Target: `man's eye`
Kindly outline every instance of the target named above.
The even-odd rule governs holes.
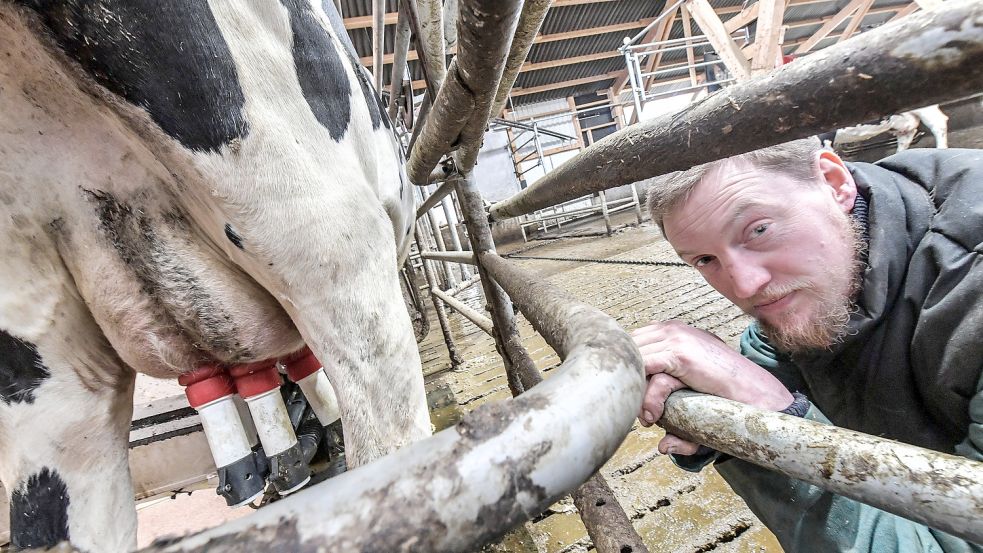
[[[700,268],[705,266],[713,260],[713,256],[701,256],[693,259],[693,267]]]
[[[765,232],[769,226],[768,224],[759,224],[752,229],[750,234],[752,238],[759,236]]]

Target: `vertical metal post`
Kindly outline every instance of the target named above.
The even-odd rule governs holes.
[[[489,310],[494,324],[493,334],[496,342],[496,348],[502,356],[510,389],[516,396],[542,380],[533,361],[521,343],[511,300],[501,287],[488,275],[481,262],[481,254],[495,252],[495,248],[482,199],[471,174],[467,173],[457,183],[457,191],[473,251],[478,262],[478,269]]]
[[[447,222],[449,232],[452,242],[455,251],[462,251],[462,247],[459,235],[457,229],[457,219],[449,196],[445,196],[441,201],[441,205]],[[470,276],[470,272],[466,264],[458,264],[461,280],[467,280]]]
[[[398,114],[399,100],[403,85],[404,76],[408,74],[406,62],[410,39],[410,18],[405,7],[401,6],[398,17],[394,45],[394,57],[391,74],[390,91],[390,103],[388,108],[389,118],[395,120]]]
[[[452,369],[462,365],[462,361],[458,355],[450,329],[446,311],[443,304],[432,291],[437,289],[438,284],[429,260],[423,259],[421,254],[421,261],[425,276],[430,290],[430,294],[447,349]],[[420,229],[420,220],[414,226],[415,238],[419,249],[421,253],[429,251],[425,244],[424,235]]]
[[[384,69],[383,62],[385,30],[385,18],[386,4],[385,0],[374,0],[373,5],[373,22],[372,26],[373,48],[373,69],[375,88],[377,94],[381,94],[383,87],[383,81]]]
[[[605,222],[606,229],[606,233],[609,237],[612,233],[612,229],[611,222],[609,212],[606,200],[606,195],[603,190],[598,193],[599,196],[602,214]]]
[[[643,222],[643,218],[642,209],[640,203],[640,197],[637,190],[636,183],[632,183],[630,186],[632,194],[632,197],[636,214],[637,220],[640,226]]]
[[[447,250],[446,249],[439,223],[436,218],[432,210],[428,210],[427,215],[438,250],[442,252]],[[451,270],[448,262],[441,262],[440,264],[443,269],[443,273],[445,276],[445,283],[448,288],[453,288],[456,284],[456,280]]]
[[[641,121],[641,114],[642,106],[639,97],[639,86],[635,68],[634,55],[626,46],[622,50],[624,55],[630,83],[636,115],[636,120]],[[630,120],[626,118],[626,127]],[[628,39],[626,38],[626,44]]]

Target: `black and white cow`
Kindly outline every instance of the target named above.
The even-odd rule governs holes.
[[[413,199],[402,169],[400,149],[330,0],[0,0],[0,480],[10,493],[12,538],[15,547],[46,546],[66,539],[87,551],[114,552],[134,548],[136,520],[127,465],[127,440],[135,372],[173,377],[206,363],[233,365],[286,356],[308,344],[324,364],[339,398],[350,466],[362,464],[430,433],[418,351],[400,294],[397,267],[413,221]]]

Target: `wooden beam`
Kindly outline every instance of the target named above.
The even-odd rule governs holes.
[[[751,23],[758,17],[760,6],[760,2],[757,2],[746,8],[745,8],[735,16],[727,20],[724,25],[729,34]],[[716,10],[719,15],[721,10]]]
[[[511,95],[512,97],[537,93],[562,88],[602,81],[618,77],[621,71],[613,71],[613,72],[576,79],[543,85],[525,88],[513,88]]]
[[[347,18],[343,19],[344,27],[348,30],[364,28],[371,28],[373,19],[372,15]],[[398,12],[389,12],[385,14],[384,19],[385,25],[392,25],[396,24],[398,17]]]
[[[898,11],[887,23],[892,22],[912,13],[921,7],[915,2],[912,2]]]
[[[730,72],[737,80],[744,80],[750,77],[750,65],[735,42],[727,31],[719,17],[707,0],[687,0],[686,4],[691,14]]]
[[[782,25],[784,10],[784,0],[759,0],[758,4],[760,8],[755,37],[755,42],[758,46],[751,62],[751,71],[752,75],[767,73],[779,65],[781,57],[780,39],[782,32]]]
[[[684,36],[687,39],[686,44],[687,46],[686,51],[688,70],[690,78],[691,86],[696,86],[697,82],[695,69],[693,66],[695,63],[695,57],[691,39],[692,35],[692,29],[688,7],[684,3],[681,7],[682,24]],[[766,2],[770,0],[760,0],[760,2]]]
[[[842,33],[837,42],[841,42],[851,37],[857,30],[873,4],[873,0],[866,0],[860,7],[850,20],[850,22],[844,32]]]
[[[612,58],[617,57],[622,57],[622,54],[616,50],[583,55],[540,62],[524,63],[520,71],[526,72],[573,64]]]
[[[808,52],[820,42],[832,31],[841,24],[861,6],[868,0],[850,0],[852,1],[839,11],[794,52],[797,54],[804,54]]]
[[[534,40],[534,44],[539,43],[551,42],[561,40],[565,40],[587,36],[593,36],[620,31],[625,31],[643,28],[652,22],[655,18],[645,18],[640,20],[602,26],[584,28],[579,30],[537,35]],[[555,0],[553,6],[557,6]]]

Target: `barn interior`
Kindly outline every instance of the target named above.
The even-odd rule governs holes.
[[[499,113],[494,113],[483,133],[473,175],[482,197],[492,205],[516,196],[606,136],[687,108],[714,94],[919,11],[936,8],[943,0],[552,0]],[[492,230],[498,252],[545,282],[606,313],[627,331],[652,321],[678,319],[715,333],[733,347],[749,320],[678,259],[644,211],[646,179],[494,223]],[[430,328],[419,344],[434,429],[448,429],[474,408],[512,397],[509,380],[487,326],[486,300],[473,265],[443,260],[429,252],[466,252],[470,249],[464,211],[452,195],[433,203],[420,220],[421,231],[403,276],[408,297],[416,299],[418,328]],[[636,422],[616,453],[600,469],[630,525],[650,551],[781,552],[778,541],[711,467],[699,473],[683,472],[655,450],[663,430],[642,427]],[[140,375],[129,451],[138,504],[140,548],[162,538],[196,531],[253,513],[251,505],[232,509],[214,492],[217,476],[195,412],[188,407],[180,385]],[[414,41],[403,56],[397,50],[401,1],[335,0],[360,61],[373,75],[407,142],[426,102],[427,69]],[[482,551],[572,553],[598,550],[569,496],[517,527]],[[983,148],[983,105],[979,95],[954,100],[939,106],[949,118],[949,147]],[[416,0],[417,8],[439,32],[447,64],[457,52],[457,0]],[[547,379],[562,362],[559,356],[521,313],[516,316],[522,344]],[[873,161],[894,152],[898,139],[887,134],[840,149],[847,160]],[[417,188],[419,206],[440,189],[440,178]],[[0,550],[8,539],[4,493],[0,495]],[[913,147],[935,147],[931,132],[919,128]],[[438,320],[444,316],[453,343],[449,349]]]

